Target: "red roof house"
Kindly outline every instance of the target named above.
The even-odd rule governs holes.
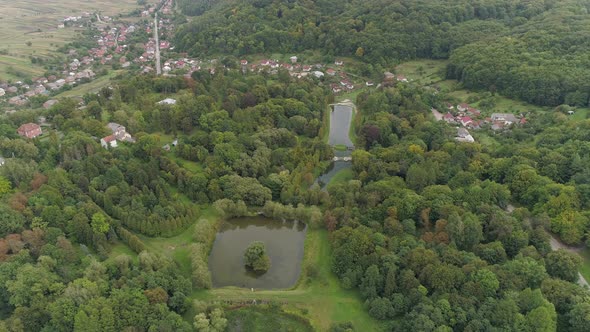
[[[17,133],[21,136],[29,138],[34,138],[41,135],[42,131],[40,126],[34,123],[27,123],[22,125],[18,128]]]
[[[472,122],[472,120],[469,116],[465,116],[461,118],[461,123],[464,127],[465,126]]]

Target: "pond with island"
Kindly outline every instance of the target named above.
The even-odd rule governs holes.
[[[262,217],[245,217],[232,219],[223,222],[214,242],[209,259],[209,268],[211,272],[213,287],[235,286],[239,287],[261,289],[284,289],[294,286],[300,275],[303,256],[306,231],[306,224],[295,221],[280,221]],[[270,257],[271,263],[270,269],[266,273],[259,275],[247,269],[244,264],[244,253],[249,244],[255,241],[260,241],[265,244],[267,253]]]
[[[212,278],[213,287],[233,286],[246,288],[263,289],[284,289],[292,287],[296,284],[301,272],[306,231],[306,224],[295,221],[284,221],[261,217],[233,218],[223,222],[215,240],[208,260]],[[337,160],[332,162],[330,166],[316,181],[324,191],[327,185],[336,174],[350,167],[352,162],[341,160],[346,157],[350,157],[354,146],[349,136],[350,127],[354,111],[352,105],[344,104],[336,104],[331,107],[330,122],[329,144],[333,147],[346,147],[346,149],[334,149],[334,154]],[[262,274],[258,274],[246,268],[244,258],[244,253],[247,247],[254,241],[260,241],[264,243],[271,262],[270,269]]]

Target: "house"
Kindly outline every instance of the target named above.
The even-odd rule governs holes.
[[[331,84],[331,88],[333,92],[334,93],[338,93],[342,91],[341,87],[339,85],[335,84]]]
[[[43,104],[43,108],[47,109],[51,107],[58,102],[58,101],[54,99],[50,99],[52,100],[49,100],[44,103]]]
[[[103,137],[100,142],[102,147],[106,149],[109,148],[116,148],[117,146],[117,140],[115,136],[116,135],[108,135],[110,136]]]
[[[335,63],[335,65],[340,66],[344,65],[343,64],[343,61],[339,60],[336,60]]]
[[[456,123],[455,118],[450,112],[448,112],[443,116],[443,120],[448,123]]]
[[[493,113],[491,116],[491,120],[494,122],[501,122],[505,125],[510,125],[517,122],[518,120],[515,116],[514,114],[506,113]]]
[[[491,127],[492,130],[497,131],[503,129],[504,129],[504,123],[502,122],[494,122]]]
[[[400,82],[404,82],[404,83],[408,82],[408,79],[403,75],[398,75],[397,77],[397,81]]]
[[[0,166],[3,166],[5,163],[5,158],[4,158],[0,156]]]
[[[384,75],[384,81],[393,81],[395,79],[395,75],[393,73],[389,72],[385,72]]]
[[[334,69],[330,68],[329,67],[326,71],[326,73],[330,76],[335,76],[336,72]]]
[[[26,137],[31,139],[41,135],[42,133],[41,127],[37,124],[33,123],[27,123],[22,125],[17,129],[17,133],[21,136]]]
[[[119,124],[111,122],[107,124],[107,126],[112,132],[116,140],[131,142],[135,142],[135,140],[130,134],[126,132],[126,128],[123,126]],[[116,142],[115,145],[116,147]]]
[[[172,105],[176,104],[176,100],[171,98],[167,98],[163,100],[158,102],[157,104],[161,105],[165,104],[166,105]]]
[[[298,59],[298,57],[296,56],[291,56],[290,59],[291,63],[296,63]]]
[[[467,109],[467,113],[469,113],[471,115],[476,117],[480,115],[482,113],[478,110],[474,108],[470,107]]]
[[[457,109],[461,112],[463,112],[467,111],[470,107],[469,105],[465,103],[460,103],[462,104],[457,105]]]
[[[367,88],[368,87],[374,86],[374,83],[371,81],[367,81],[366,84]]]
[[[302,69],[304,72],[310,72],[312,68],[312,67],[308,65],[304,65]]]
[[[3,88],[0,88],[0,96],[4,96],[6,92],[5,91]]]
[[[463,128],[457,128],[457,135],[455,138],[456,140],[460,142],[464,142],[473,143],[474,141],[474,139],[470,134],[467,129]]]
[[[466,126],[472,122],[472,120],[469,116],[465,116],[460,118],[460,121],[463,126]]]
[[[320,71],[314,71],[313,74],[316,78],[320,78],[324,77],[324,73]]]
[[[243,67],[244,66],[248,65],[248,61],[244,59],[240,61],[240,63]]]

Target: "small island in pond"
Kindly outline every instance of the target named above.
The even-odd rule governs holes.
[[[254,241],[249,245],[244,254],[244,258],[245,266],[249,269],[253,271],[258,274],[263,274],[267,272],[270,268],[270,258],[266,252],[266,248],[263,242],[259,241]]]

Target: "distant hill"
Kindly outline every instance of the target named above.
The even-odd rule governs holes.
[[[188,15],[199,15],[179,29],[175,39],[178,47],[193,56],[224,55],[238,56],[257,53],[293,53],[316,49],[329,56],[354,56],[368,63],[390,65],[416,58],[451,59],[447,77],[460,79],[469,88],[495,89],[536,104],[545,105],[557,105],[565,102],[582,106],[588,104],[587,71],[579,69],[587,66],[589,16],[588,11],[590,4],[582,0],[555,1],[535,0],[448,0],[439,1],[361,0],[320,0],[316,1],[254,0],[239,1],[231,0],[179,0],[179,7]]]
[[[239,55],[263,52],[295,52],[311,49],[321,49],[327,54],[346,56],[361,56],[369,61],[382,63],[419,57],[436,58],[447,58],[452,50],[467,43],[508,33],[510,25],[522,23],[548,9],[541,1],[521,1],[507,0],[485,1],[435,1],[348,0],[340,1],[329,0],[307,1],[254,0],[241,1],[225,0],[202,0],[196,1],[182,0],[179,5],[186,14],[199,16],[179,30],[176,41],[179,46],[193,55],[216,54],[226,54]]]

